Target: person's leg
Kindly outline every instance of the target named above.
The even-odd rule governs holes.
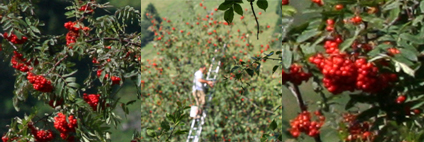
[[[196,90],[195,93],[197,97],[198,105],[197,104],[198,108],[198,113],[200,116],[203,108],[202,105],[203,103],[201,99],[201,92],[203,91]]]
[[[202,109],[202,111],[205,105],[205,93],[203,91],[199,91],[199,98],[200,96],[199,101],[199,105],[200,105]]]
[[[199,107],[199,100],[196,92],[198,91],[194,91],[192,94],[195,100],[197,106]]]

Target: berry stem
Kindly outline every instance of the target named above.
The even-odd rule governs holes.
[[[314,138],[315,142],[322,142],[322,141],[319,134],[315,137]]]
[[[294,86],[287,86],[295,97],[296,97],[297,100],[300,108],[302,112],[305,111],[307,111],[307,109],[306,105],[305,105],[299,89],[297,85],[292,85]]]

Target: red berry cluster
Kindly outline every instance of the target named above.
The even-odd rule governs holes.
[[[389,48],[388,50],[388,54],[389,56],[393,56],[400,53],[400,51],[396,48]]]
[[[32,122],[31,121],[28,125],[29,129],[30,129],[32,134],[33,134],[35,139],[36,139],[37,142],[48,142],[53,140],[54,136],[53,137],[53,132],[50,130],[38,130],[38,129],[34,127]]]
[[[5,142],[9,142],[9,138],[5,135],[2,137],[2,141]],[[15,138],[10,138],[10,142],[11,141],[18,139],[18,137],[13,137]]]
[[[349,135],[344,139],[347,141],[357,141],[360,139],[363,141],[372,140],[374,136],[374,134],[368,130],[371,128],[371,124],[368,122],[357,122],[356,119],[356,115],[348,113],[347,114],[343,114],[343,121],[347,126],[347,130],[349,133]]]
[[[6,39],[11,42],[15,44],[22,44],[26,42],[28,40],[27,37],[22,36],[21,40],[20,38],[19,40],[18,37],[14,34],[8,35],[8,34],[6,31],[3,35],[5,39]]]
[[[45,92],[51,92],[53,90],[53,86],[51,85],[51,81],[47,79],[40,75],[34,75],[33,73],[29,72],[28,71],[28,75],[27,78],[32,85],[33,83],[33,88],[38,91]]]
[[[318,54],[309,58],[309,61],[317,66],[324,76],[323,81],[324,85],[331,93],[336,94],[342,93],[344,91],[354,91],[355,89],[362,90],[366,92],[373,93],[377,92],[387,87],[388,87],[389,83],[397,80],[396,74],[386,73],[380,73],[377,67],[373,64],[367,62],[364,58],[355,59],[350,56],[345,54],[340,53],[338,54],[333,54],[325,58],[322,54]]]
[[[359,16],[357,15],[353,17],[349,20],[352,22],[352,23],[357,25],[358,24],[362,23],[362,18]]]
[[[69,136],[69,133],[74,132],[75,132],[75,127],[77,127],[77,120],[75,119],[73,115],[71,115],[68,117],[69,123],[67,122],[66,117],[63,113],[57,113],[59,114],[55,117],[54,118],[54,126],[60,133],[61,138],[68,141],[69,142],[74,141],[74,136]]]
[[[83,96],[84,101],[85,101],[91,106],[94,111],[96,111],[99,101],[99,99],[100,95],[98,94],[88,94],[87,96],[87,93],[84,93]]]
[[[326,30],[329,31],[333,31],[334,29],[334,25],[335,23],[333,19],[327,19],[326,24],[327,22],[327,25]]]
[[[310,136],[311,137],[315,137],[319,135],[319,130],[321,127],[325,122],[325,117],[318,111],[317,110],[314,114],[318,117],[319,121],[311,121],[311,113],[307,111],[304,111],[298,115],[294,120],[290,120],[291,130],[290,128],[290,133],[291,133],[293,137],[297,138],[300,134],[302,132]]]
[[[119,85],[121,80],[120,78],[116,76],[112,76],[111,78],[112,82],[112,85]]]
[[[14,56],[13,54],[11,61],[13,69],[14,68],[22,72],[26,72],[30,70],[31,69],[27,66],[30,65],[30,62],[25,59],[22,54],[17,52],[18,51],[14,51]]]
[[[311,76],[311,74],[310,73],[306,73],[302,70],[302,66],[297,64],[292,64],[289,70],[291,71],[289,73],[285,73],[284,69],[283,71],[282,69],[282,83],[289,82],[291,82],[296,85],[299,85],[303,82],[301,81],[307,81]]]
[[[339,53],[339,46],[343,41],[341,37],[339,36],[338,35],[335,39],[331,40],[326,40],[324,46],[325,49],[327,54],[332,54]]]
[[[90,4],[86,4],[86,5],[81,6],[79,10],[80,11],[85,13],[90,14],[94,11],[93,10],[91,6],[88,5]]]
[[[66,23],[65,22],[64,27],[69,30],[67,34],[66,35],[66,43],[67,41],[66,45],[71,49],[72,49],[72,46],[69,46],[71,44],[76,42],[76,38],[80,37],[79,36],[79,32],[80,28],[75,27],[75,24],[77,23],[73,22],[70,21]]]

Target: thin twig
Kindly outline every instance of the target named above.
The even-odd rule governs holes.
[[[251,102],[254,107],[259,108],[260,108],[260,107],[255,104],[254,102],[250,101],[250,99],[244,96],[241,97],[245,98],[250,102]],[[275,113],[269,110],[267,110],[263,108],[261,108],[261,109],[266,112],[273,114]]]
[[[55,69],[56,65],[57,66],[64,60],[69,56],[67,55],[65,55],[65,56],[54,64],[53,68],[48,71],[47,74],[48,74]]]
[[[178,122],[177,122],[171,132],[166,141],[170,141],[169,140],[171,137],[174,131],[181,121],[180,121]]]
[[[253,4],[253,0],[250,2],[250,3],[253,14],[255,18],[255,20],[257,24],[257,39],[259,39],[259,32],[260,34],[259,29],[259,23],[257,19],[257,17],[254,10]]]
[[[102,39],[107,40],[114,40],[124,42],[128,43],[127,44],[136,46],[141,47],[141,43],[135,43],[131,42],[128,40],[116,38],[108,37]],[[101,39],[99,38],[95,38],[93,39],[84,41],[87,42],[91,42],[98,41]]]
[[[287,86],[292,93],[296,98],[298,102],[299,106],[301,110],[302,111],[306,111],[307,109],[306,105],[305,105],[302,97],[299,90],[298,86],[296,85],[291,86],[287,85]]]

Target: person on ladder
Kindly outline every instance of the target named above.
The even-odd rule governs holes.
[[[202,112],[203,108],[205,104],[205,94],[203,84],[206,83],[211,87],[213,87],[213,81],[208,81],[204,79],[203,78],[203,77],[207,70],[205,65],[202,65],[199,69],[196,73],[195,71],[193,83],[194,81],[192,93],[195,99],[196,103],[196,104],[198,107],[197,117],[198,116],[202,114]]]

